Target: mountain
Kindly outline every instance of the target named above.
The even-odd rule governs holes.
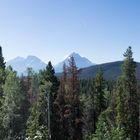
[[[11,65],[13,68],[13,69],[17,71],[20,76],[23,72],[25,74],[28,67],[34,68],[32,69],[36,72],[37,72],[41,69],[45,68],[46,66],[46,64],[38,58],[39,57],[29,55],[29,56],[26,57],[28,58],[18,57],[17,57],[7,62],[6,65],[7,66]]]
[[[13,68],[13,69],[17,71],[20,76],[22,73],[25,74],[28,67],[29,69],[29,67],[33,68],[34,71],[37,72],[41,69],[43,69],[47,66],[46,65],[43,61],[38,58],[39,57],[29,55],[29,56],[26,57],[28,58],[18,57],[17,57],[7,62],[6,65],[7,66],[11,65]],[[64,62],[67,64],[68,64],[68,62],[71,56],[73,56],[75,60],[76,64],[79,69],[82,68],[87,67],[93,65],[93,63],[86,58],[85,57],[81,57],[80,55],[76,53],[73,53],[69,55],[65,60],[54,66],[55,71],[58,72],[62,72],[62,70]]]
[[[93,66],[85,68],[79,70],[79,76],[81,79],[94,78],[99,68],[102,68],[104,73],[104,78],[107,80],[115,80],[120,76],[122,71],[121,68],[121,67],[123,63],[123,61],[117,61],[115,62],[106,63],[102,64]],[[137,64],[136,75],[137,79],[140,80],[140,63],[138,62],[135,63]]]
[[[76,64],[78,68],[78,69],[88,67],[94,65],[91,61],[84,57],[82,57],[77,53],[74,52],[72,53],[63,61],[54,66],[56,72],[59,73],[57,72],[62,72],[63,70],[63,64],[66,63],[64,64],[68,65],[70,57],[73,56],[75,60]]]
[[[99,68],[103,68],[102,69],[104,73],[104,78],[107,80],[115,80],[120,76],[122,71],[121,68],[121,67],[123,63],[123,61],[117,61],[115,62],[105,63],[103,64],[95,65],[88,67],[79,69],[79,77],[80,79],[84,79],[95,78],[96,74],[99,69]],[[140,82],[140,63],[137,62],[136,65],[137,63],[136,76],[137,78]],[[61,73],[60,73],[55,74],[59,77],[63,74]]]
[[[59,76],[61,75],[63,65],[64,61],[67,65],[70,57],[73,56],[75,59],[77,67],[78,65],[79,71],[79,77],[82,79],[94,78],[99,68],[102,68],[104,72],[104,78],[108,80],[114,80],[118,78],[118,77],[121,73],[121,66],[123,63],[123,61],[119,61],[107,63],[96,65],[95,65],[90,61],[86,58],[85,57],[81,57],[80,55],[76,53],[72,53],[63,61],[55,66],[54,67],[56,71],[56,75]],[[26,70],[28,67],[32,67],[35,72],[37,72],[41,69],[43,69],[47,66],[46,65],[42,60],[41,61],[38,57],[29,55],[27,58],[19,57],[17,57],[7,62],[6,65],[7,66],[11,65],[15,71],[16,70],[18,73],[19,74],[17,75],[26,74]],[[140,80],[140,64],[139,62],[135,63],[137,64],[136,75],[138,80]]]

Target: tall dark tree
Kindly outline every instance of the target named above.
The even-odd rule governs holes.
[[[106,104],[105,91],[105,81],[103,77],[103,72],[101,68],[100,68],[97,73],[95,79],[94,79],[89,82],[93,83],[89,85],[91,86],[87,89],[88,91],[88,97],[85,103],[85,105],[84,109],[85,109],[84,113],[85,123],[84,121],[86,129],[86,131],[85,129],[86,134],[90,135],[95,133],[96,129],[97,122],[100,115],[106,108]]]
[[[27,122],[26,137],[26,138],[30,140],[31,139],[44,140],[48,140],[48,133],[47,116],[47,101],[46,99],[47,95],[42,92],[40,92],[36,101],[34,102],[33,103],[31,107],[31,112]],[[46,90],[50,90],[50,86],[46,84]]]
[[[98,118],[99,115],[101,115],[99,114],[105,110],[106,106],[105,91],[105,81],[103,77],[103,70],[100,68],[96,75],[95,80],[95,99],[94,97],[96,109],[97,115],[96,113],[97,117]]]
[[[58,106],[57,110],[59,118],[59,128],[60,126],[59,135],[60,133],[59,139],[63,139],[66,140],[67,138],[67,130],[65,128],[65,123],[64,114],[66,102],[65,100],[67,84],[67,70],[66,65],[64,62],[63,69],[63,74],[60,78],[60,84],[58,92],[58,94],[57,98],[55,102],[56,102]]]
[[[3,94],[3,90],[2,86],[4,85],[5,81],[5,69],[6,65],[5,67],[6,62],[5,64],[4,59],[2,51],[2,47],[0,45],[0,96],[4,95]]]
[[[20,78],[21,92],[22,97],[23,95],[23,100],[21,102],[21,107],[20,111],[21,119],[20,126],[22,130],[22,139],[25,139],[27,129],[30,129],[27,127],[26,129],[26,124],[28,119],[29,120],[28,118],[32,116],[32,112],[30,111],[33,109],[31,109],[35,103],[37,99],[37,97],[39,93],[39,88],[38,75],[34,72],[32,68],[27,68],[27,76],[22,75]]]
[[[47,97],[49,101],[49,108],[48,112],[50,115],[50,122],[47,123],[50,123],[51,128],[50,129],[48,128],[51,134],[51,139],[53,140],[57,140],[59,136],[59,130],[58,132],[59,124],[59,117],[57,113],[58,113],[56,109],[58,108],[58,106],[55,102],[55,100],[56,100],[59,87],[59,82],[56,76],[55,77],[55,72],[53,67],[51,63],[52,62],[48,62],[48,64],[45,70],[41,71],[40,74],[40,82],[42,91],[40,92],[44,93]],[[49,83],[51,83],[50,92],[47,92],[46,89],[46,85]],[[47,95],[46,94],[49,94],[49,96]]]
[[[21,130],[22,136],[21,140],[25,139],[26,129],[26,123],[28,119],[30,113],[30,109],[31,103],[30,105],[30,100],[28,92],[28,84],[27,80],[28,81],[26,77],[22,75],[20,79],[21,91],[21,95],[22,93],[23,98],[21,102],[21,107],[20,111],[21,119],[20,127],[22,131]]]
[[[119,125],[119,127],[123,127],[125,130],[127,137],[130,137],[131,140],[138,140],[139,138],[139,101],[137,89],[136,70],[136,64],[134,61],[132,56],[133,54],[131,47],[129,47],[124,54],[125,59],[122,68],[122,74],[119,80],[118,85],[117,111],[117,122]]]
[[[97,119],[96,117],[96,113],[95,98],[95,82],[93,78],[91,81],[90,79],[90,85],[87,89],[86,87],[86,92],[87,96],[84,95],[84,100],[83,98],[84,104],[83,108],[84,122],[84,127],[83,132],[86,140],[88,136],[94,133],[95,133]],[[87,84],[89,81],[88,79]]]
[[[4,70],[6,66],[5,65],[4,59],[2,51],[2,47],[0,45],[0,68],[2,68]]]
[[[82,139],[82,115],[80,107],[80,102],[79,97],[80,93],[80,89],[78,76],[78,72],[74,58],[75,57],[71,57],[69,61],[69,66],[67,68],[67,73],[65,67],[64,68],[64,73],[63,71],[64,76],[63,78],[65,82],[64,83],[65,94],[64,98],[65,102],[64,111],[63,117],[64,115],[64,121],[65,135],[65,139],[68,140],[77,140]]]
[[[3,116],[2,107],[4,98],[3,97],[3,88],[5,81],[6,77],[5,68],[6,67],[5,64],[3,55],[2,51],[2,47],[0,45],[0,135],[3,135],[3,131],[2,122]]]
[[[21,116],[20,112],[22,100],[23,100],[23,95],[21,94],[21,90],[20,81],[18,77],[17,76],[15,70],[14,72],[10,66],[7,70],[7,74],[6,79],[4,86],[4,101],[2,106],[3,118],[3,126],[5,131],[4,132],[5,134],[4,139],[10,140],[13,139],[13,140],[17,139],[21,139],[21,131],[22,127],[20,127],[22,119]]]

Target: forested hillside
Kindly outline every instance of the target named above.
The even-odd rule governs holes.
[[[115,80],[120,76],[122,71],[121,68],[121,67],[123,63],[123,61],[115,61],[117,62],[113,62],[102,64],[96,65],[85,68],[79,70],[79,77],[82,79],[95,78],[97,71],[98,73],[99,68],[102,68],[104,72],[104,78],[107,80]],[[140,63],[136,62],[137,67],[136,68],[136,77],[139,81],[140,79]]]
[[[68,65],[64,64],[63,67],[63,73],[59,78],[55,75],[55,71],[50,61],[46,68],[39,71],[39,73],[35,73],[32,68],[27,68],[27,76],[18,76],[16,71],[13,70],[11,66],[5,68],[5,61],[2,52],[2,47],[0,47],[0,140],[140,140],[139,116],[140,88],[136,76],[136,69],[139,76],[139,63],[134,62],[132,48],[129,46],[124,55],[124,62],[115,62],[111,71],[106,69],[110,64],[103,65],[96,67],[96,75],[91,76],[93,67],[90,67],[86,69],[78,70],[73,56],[69,59]],[[89,78],[84,79],[86,73]],[[115,70],[118,75],[113,75]],[[107,73],[110,78],[105,78]]]

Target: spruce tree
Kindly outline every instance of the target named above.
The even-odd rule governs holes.
[[[95,93],[94,98],[95,104],[96,108],[95,106],[96,110],[96,113],[97,117],[96,115],[97,119],[101,112],[103,112],[105,110],[106,106],[105,91],[105,81],[103,77],[103,70],[100,68],[97,73],[95,79]]]
[[[23,98],[21,102],[21,110],[20,108],[21,121],[20,126],[22,130],[21,133],[22,136],[21,140],[25,139],[26,129],[26,123],[29,116],[29,112],[30,106],[29,98],[27,90],[26,82],[26,78],[22,75],[20,79],[21,94]]]
[[[21,103],[21,107],[20,111],[22,118],[21,124],[22,132],[23,139],[25,139],[26,129],[26,123],[31,113],[31,107],[33,107],[33,103],[34,105],[37,99],[37,97],[39,93],[39,89],[38,78],[37,74],[33,72],[33,70],[28,68],[28,72],[27,76],[23,76],[23,74],[20,79],[21,89],[21,93],[23,97],[23,99]]]
[[[40,72],[40,82],[41,92],[46,95],[47,100],[49,100],[49,107],[50,105],[48,112],[50,115],[50,122],[47,123],[50,123],[50,128],[48,128],[51,135],[51,140],[56,140],[60,138],[58,138],[59,136],[59,118],[58,113],[56,109],[58,108],[58,106],[55,101],[56,101],[58,91],[59,87],[59,82],[56,76],[55,77],[55,72],[53,67],[51,63],[52,62],[48,62],[48,64],[46,68],[47,69],[45,69],[41,71]],[[46,86],[49,84],[47,83],[51,83],[50,91],[48,93],[46,90]]]
[[[79,96],[80,94],[80,88],[78,76],[78,69],[77,69],[75,61],[73,55],[69,60],[69,65],[67,71],[68,75],[67,77],[67,81],[65,86],[66,92],[65,100],[66,104],[64,110],[64,115],[65,125],[64,125],[67,131],[66,134],[68,138],[66,139],[75,140],[82,139],[82,116],[80,102]]]
[[[131,47],[129,47],[124,54],[125,59],[122,68],[122,74],[118,82],[117,89],[117,123],[119,126],[119,127],[124,129],[127,136],[128,138],[129,136],[131,140],[138,140],[139,138],[139,102],[137,89],[136,70],[136,64],[133,59],[132,55],[133,55]]]
[[[6,77],[5,73],[5,69],[6,65],[5,67],[6,62],[5,64],[4,59],[2,51],[2,47],[0,45],[0,98],[2,98],[3,93],[3,89],[2,86],[4,85],[5,81],[5,77]],[[0,100],[1,100],[2,99],[0,99]],[[0,102],[0,104],[1,104],[1,103]]]
[[[20,127],[22,118],[21,117],[20,111],[21,107],[21,103],[23,99],[23,97],[21,93],[20,81],[18,77],[17,76],[15,71],[13,71],[11,67],[9,67],[6,72],[7,73],[6,80],[4,86],[4,91],[3,95],[4,97],[4,101],[2,106],[3,118],[2,122],[4,130],[4,139],[9,140],[13,139],[11,140],[20,139],[21,137],[21,132],[22,127]]]
[[[2,47],[0,45],[0,68],[4,70],[5,70],[5,66],[6,68],[3,55],[2,51]]]
[[[99,117],[102,112],[106,109],[106,105],[105,90],[105,81],[103,77],[103,72],[101,68],[100,68],[97,73],[95,79],[91,80],[91,84],[92,83],[88,89],[88,97],[86,101],[85,108],[86,110],[84,112],[85,115],[83,116],[87,116],[85,118],[86,131],[88,132],[88,135],[94,134],[95,133],[98,120]]]
[[[6,78],[5,69],[5,64],[3,55],[2,51],[2,47],[0,45],[0,134],[2,137],[3,133],[3,128],[2,124],[3,114],[2,110],[3,100],[4,100],[3,97],[3,86],[5,82],[5,76]]]
[[[38,140],[47,140],[48,138],[48,133],[47,116],[47,105],[46,94],[45,94],[41,92],[40,92],[36,101],[32,104],[31,108],[31,112],[27,122],[26,137],[27,140],[37,139]],[[49,87],[49,85],[46,85],[46,90],[50,90]]]
[[[65,129],[65,125],[64,112],[66,103],[65,99],[66,93],[67,77],[67,70],[66,65],[64,62],[63,69],[63,74],[60,78],[60,84],[58,92],[58,97],[57,95],[56,101],[55,101],[58,106],[58,110],[57,110],[59,118],[59,126],[60,130],[59,131],[59,135],[62,136],[58,138],[61,139],[65,139],[63,140],[67,139],[67,130]]]
[[[90,80],[90,85],[87,89],[86,87],[86,92],[87,96],[85,96],[84,101],[83,111],[84,119],[84,133],[86,140],[88,136],[89,138],[89,135],[94,134],[96,129],[96,120],[97,122],[96,113],[95,98],[95,86],[94,84],[95,82],[93,78],[92,80]],[[89,81],[89,80],[87,81],[88,83]]]

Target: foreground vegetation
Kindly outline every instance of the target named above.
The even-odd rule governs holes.
[[[18,77],[16,72],[10,67],[6,68],[2,53],[2,49],[0,46],[0,140],[140,140],[139,131],[139,93],[140,89],[135,75],[136,73],[136,64],[133,59],[131,47],[128,48],[124,54],[124,62],[122,66],[122,75],[115,81],[105,81],[102,68],[100,68],[94,79],[86,79],[80,80],[78,77],[78,71],[73,57],[70,58],[68,67],[64,63],[63,70],[63,75],[58,78],[55,76],[55,72],[50,61],[46,68],[38,73],[36,73],[30,68],[27,69],[27,76]]]

